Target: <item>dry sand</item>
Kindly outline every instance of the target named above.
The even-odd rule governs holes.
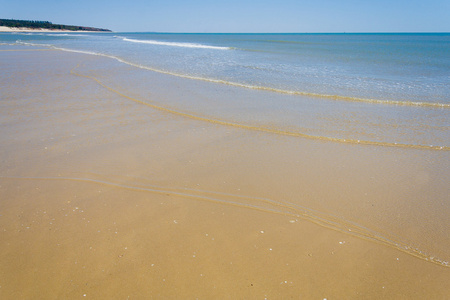
[[[27,32],[31,33],[48,32],[92,32],[90,31],[80,31],[66,30],[52,29],[38,28],[38,29],[23,27],[18,27],[20,28],[14,27],[0,26],[0,32]]]
[[[364,153],[380,149],[277,136],[197,121],[153,109],[121,97],[87,78],[71,74],[69,70],[78,65],[103,64],[106,58],[56,51],[0,51],[1,80],[0,125],[0,299],[282,299],[449,299],[450,268],[420,259],[390,246],[319,225],[316,219],[300,215],[302,209],[288,207],[283,199],[300,198],[307,207],[313,207],[315,197],[334,197],[332,201],[320,203],[314,208],[330,214],[346,203],[346,190],[358,194],[363,187],[372,186],[363,180],[368,169],[375,168],[390,155],[386,154],[372,163],[365,159]],[[389,211],[389,202],[367,202],[367,214],[379,204]],[[378,188],[380,197],[394,192]],[[363,165],[355,175],[351,164]],[[364,219],[364,209],[352,212]],[[378,178],[377,187],[385,182]],[[2,50],[18,50],[13,46]]]

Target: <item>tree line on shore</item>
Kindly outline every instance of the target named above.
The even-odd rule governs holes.
[[[54,30],[59,30],[82,31],[109,31],[111,30],[97,28],[80,26],[68,25],[54,24],[48,21],[23,20],[5,19],[0,19],[0,26],[12,27],[19,28],[45,29]]]

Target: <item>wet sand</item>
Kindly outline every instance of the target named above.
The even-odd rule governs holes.
[[[57,51],[30,51],[32,47],[23,47],[18,51],[0,51],[1,80],[0,125],[0,299],[108,298],[127,299],[169,298],[340,299],[449,299],[450,268],[443,263],[450,257],[447,178],[449,161],[447,152],[344,144],[285,136],[198,120],[151,107],[122,96],[137,99],[138,92],[130,85],[120,85],[120,75],[111,79],[108,74],[122,74],[131,67],[112,63],[107,58]],[[95,76],[112,88],[108,89],[91,78],[79,75]],[[420,248],[421,252],[403,249],[404,245]],[[0,50],[19,50],[18,47],[3,46]],[[156,102],[155,95],[148,94],[149,99]]]

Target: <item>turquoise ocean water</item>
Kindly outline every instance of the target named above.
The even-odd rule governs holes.
[[[364,142],[389,146],[422,147],[437,150],[447,150],[450,146],[450,34],[205,34],[122,33],[0,33],[0,43],[61,49],[105,56],[135,68],[140,98],[146,101],[146,95],[152,93],[159,105],[209,119],[278,131],[288,132],[315,138],[327,138],[343,142]],[[150,74],[160,74],[180,90],[164,96],[164,90],[153,87],[143,70]],[[120,86],[120,74],[116,74],[115,84]],[[180,85],[174,84],[171,80],[179,81]]]

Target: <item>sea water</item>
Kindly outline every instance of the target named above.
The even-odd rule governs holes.
[[[328,139],[333,141],[448,150],[449,145],[450,105],[450,34],[441,33],[407,34],[189,34],[143,33],[9,33],[0,35],[0,42],[5,44],[32,45],[106,56],[134,67],[182,80],[185,86],[178,96],[168,97],[158,96],[161,100],[158,104],[208,119],[283,132],[310,138]],[[142,76],[136,81],[141,81],[141,100],[147,101],[146,95],[156,91],[144,90],[146,77]],[[201,85],[194,93],[188,86]]]

